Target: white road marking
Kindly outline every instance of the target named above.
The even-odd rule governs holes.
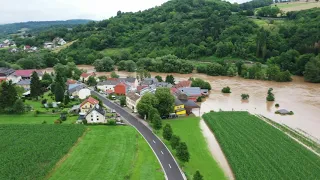
[[[156,143],[153,139],[153,143],[156,144]]]
[[[171,167],[171,165],[169,164],[170,169]]]
[[[163,154],[164,154],[162,150],[161,152]]]

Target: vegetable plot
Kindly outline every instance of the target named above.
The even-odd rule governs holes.
[[[275,128],[263,121],[247,112],[213,112],[203,115],[203,117],[210,128],[211,128],[219,142],[228,160],[237,180],[255,180],[286,179],[290,180],[301,179],[320,179],[320,158],[316,155],[286,135],[281,131]]]

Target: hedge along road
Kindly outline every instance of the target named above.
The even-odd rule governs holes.
[[[91,91],[91,94],[96,96],[101,100],[102,100],[105,105],[113,109],[129,122],[131,125],[135,127],[146,140],[150,146],[153,150],[159,161],[165,173],[166,177],[166,179],[171,180],[181,180],[186,179],[174,158],[166,147],[152,131],[138,120],[138,119],[123,109],[119,106],[113,103],[103,96],[98,93],[94,91]]]

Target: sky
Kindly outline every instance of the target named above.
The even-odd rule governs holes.
[[[106,19],[110,17],[115,16],[118,10],[120,10],[123,12],[134,12],[151,8],[155,6],[159,6],[168,0],[0,0],[1,2],[0,10],[1,14],[0,19],[0,24],[12,23],[16,22],[37,21],[65,20],[72,19],[86,19],[99,20]],[[229,0],[230,2],[241,1],[245,1],[243,0]]]

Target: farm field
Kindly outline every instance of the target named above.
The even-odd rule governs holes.
[[[44,179],[47,174],[55,165],[70,149],[76,142],[83,133],[86,127],[80,125],[74,126],[76,125],[42,125],[0,125],[0,137],[6,137],[1,139],[0,148],[0,157],[1,161],[0,166],[0,179],[31,179],[33,180]]]
[[[54,180],[67,179],[71,180],[86,179],[104,179],[121,180],[125,179],[140,180],[160,180],[164,179],[164,175],[161,166],[150,148],[143,138],[134,128],[127,126],[118,127],[104,126],[87,126],[89,128],[81,142],[74,148],[63,163],[53,172],[51,172],[51,179]]]
[[[206,141],[204,137],[201,132],[200,125],[200,118],[196,117],[186,117],[173,120],[163,120],[163,127],[166,123],[170,124],[173,130],[173,134],[180,136],[181,140],[187,144],[190,155],[190,161],[183,164],[182,169],[186,173],[188,178],[192,178],[193,175],[198,169],[205,179],[217,179],[222,180],[226,178],[222,170],[214,159],[209,151]],[[176,153],[172,150],[169,142],[163,139],[162,139],[165,143],[174,156]],[[162,129],[158,134],[159,137],[162,137]]]
[[[294,2],[282,3],[278,3],[271,5],[274,6],[278,6],[281,10],[286,12],[293,11],[297,11],[302,10],[309,9],[317,7],[320,7],[320,3],[318,2],[313,1],[315,0],[311,0],[308,2],[303,1],[299,2]]]
[[[22,115],[8,114],[0,114],[0,124],[41,124],[45,121],[48,124],[54,124],[54,121],[58,119],[59,119],[59,115],[55,114],[40,114],[36,116],[31,112],[30,113],[20,114]],[[70,124],[76,121],[78,117],[76,116],[71,116],[73,117],[68,117],[66,121],[63,122],[63,124]]]
[[[267,180],[272,179],[320,179],[320,158],[316,155],[286,135],[281,131],[275,128],[253,115],[251,115],[247,112],[211,112],[203,115],[203,118],[214,133],[235,175],[236,179],[241,180],[248,180],[263,179]]]

